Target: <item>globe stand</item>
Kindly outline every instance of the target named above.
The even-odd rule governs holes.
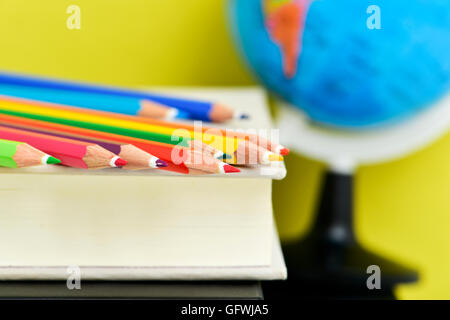
[[[316,217],[311,230],[304,238],[296,242],[284,245],[283,250],[288,270],[288,281],[284,283],[266,283],[264,287],[270,290],[265,291],[266,298],[291,297],[382,298],[394,298],[393,289],[396,284],[414,282],[419,278],[416,272],[369,251],[358,242],[353,228],[353,184],[355,168],[359,165],[383,162],[402,157],[425,146],[439,137],[448,130],[450,122],[450,94],[431,107],[405,122],[367,130],[355,131],[347,131],[324,128],[313,123],[298,109],[282,101],[278,103],[280,111],[277,126],[282,129],[280,133],[280,140],[296,151],[327,164],[330,168],[325,175],[318,204]],[[367,282],[372,273],[367,273],[367,268],[372,265],[379,266],[381,289],[368,289]]]
[[[290,297],[299,296],[308,297],[365,298],[363,297],[394,298],[393,289],[397,284],[417,281],[418,277],[416,272],[377,255],[365,249],[358,243],[353,226],[353,175],[334,173],[329,171],[325,175],[317,213],[311,230],[306,237],[296,242],[285,245],[283,250],[289,270],[289,288],[284,284],[277,285],[285,286],[282,291],[289,292]],[[380,289],[369,289],[366,282],[373,272],[367,273],[367,267],[374,265],[380,267]]]

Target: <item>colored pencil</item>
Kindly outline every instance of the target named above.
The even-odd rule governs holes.
[[[164,160],[170,165],[164,170],[175,171],[181,173],[189,173],[188,166],[191,169],[199,169],[198,165],[190,166],[190,162],[183,163],[187,160],[189,149],[205,154],[207,156],[215,156],[217,151],[213,148],[209,148],[195,140],[191,141],[193,144],[188,148],[181,147],[125,136],[87,129],[75,127],[23,117],[16,115],[9,115],[0,113],[0,125],[14,126],[22,128],[30,128],[34,130],[42,130],[52,134],[57,133],[76,138],[94,139],[99,142],[122,143],[131,144],[143,150],[155,155]],[[183,159],[182,164],[176,165],[172,163],[172,155],[177,154],[179,158]],[[203,171],[209,171],[208,166]]]
[[[233,137],[224,136],[192,131],[170,127],[159,126],[139,121],[133,121],[133,117],[98,111],[34,101],[9,97],[2,97],[0,100],[0,110],[8,110],[17,111],[30,114],[46,116],[48,121],[66,124],[91,129],[124,135],[166,143],[184,146],[188,146],[188,141],[195,139],[200,140],[225,153],[235,155],[230,159],[226,161],[234,164],[249,164],[237,162],[236,155],[240,145],[243,145],[250,153],[249,145],[246,140]],[[270,157],[256,159],[268,159],[271,161],[281,161],[283,157],[270,154]],[[241,157],[238,159],[248,159],[248,157]],[[265,148],[263,152],[268,152]]]
[[[239,118],[243,119],[248,118],[248,115],[242,114],[237,114],[231,109],[223,104],[207,101],[203,101],[191,99],[185,99],[141,91],[108,86],[103,86],[78,82],[73,82],[62,80],[31,76],[0,72],[0,83],[4,84],[25,86],[29,87],[53,89],[58,90],[67,90],[80,92],[110,95],[121,97],[128,97],[153,101],[171,107],[176,108],[185,112],[190,115],[192,119],[217,122],[223,122],[235,118]]]
[[[18,168],[50,164],[57,164],[61,162],[60,160],[45,153],[31,146],[26,143],[8,140],[0,139],[0,167]]]
[[[49,102],[62,105],[79,107],[102,111],[117,113],[125,116],[121,119],[140,122],[161,126],[181,128],[194,132],[194,126],[187,124],[164,121],[162,119],[171,119],[167,114],[173,114],[172,110],[165,113],[157,111],[158,106],[153,102],[146,100],[128,102],[129,99],[133,100],[134,98],[115,97],[105,96],[95,97],[96,95],[69,91],[55,90],[6,85],[0,84],[0,94],[3,95],[40,101]],[[277,154],[286,155],[289,153],[289,149],[281,145],[272,142],[258,135],[209,127],[202,127],[202,132],[212,132],[212,130],[219,131],[222,136],[229,135],[227,136],[248,140]],[[136,105],[141,105],[141,113],[148,113],[148,117],[125,117],[128,115],[132,115],[136,114]],[[51,92],[46,94],[47,90]],[[90,98],[89,95],[95,96]],[[102,116],[102,113],[97,114]]]
[[[0,94],[22,98],[41,101],[68,105],[128,115],[137,115],[142,117],[146,117],[158,119],[185,119],[189,118],[188,114],[175,108],[169,107],[150,100],[141,99],[130,97],[124,97],[101,94],[80,92],[76,91],[41,88],[11,85],[0,84]]]
[[[16,129],[0,126],[0,138],[3,139],[25,142],[32,146],[49,154],[61,160],[61,164],[68,166],[80,168],[92,168],[115,167],[125,166],[128,162],[109,151],[95,144],[87,143],[70,139],[63,138]]]
[[[117,155],[128,162],[124,168],[162,168],[168,166],[166,162],[138,148],[131,144],[123,144],[112,142],[107,142],[99,140],[91,139],[64,134],[49,130],[33,128],[26,126],[0,121],[0,126],[37,133],[51,135],[57,137],[76,140],[98,145],[111,152]]]

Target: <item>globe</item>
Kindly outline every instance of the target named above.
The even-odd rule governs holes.
[[[447,93],[450,87],[450,1],[445,0],[234,0],[230,2],[230,17],[232,29],[244,57],[258,78],[267,88],[286,101],[299,108],[313,121],[321,124],[343,128],[357,128],[378,127],[403,121],[418,114]]]

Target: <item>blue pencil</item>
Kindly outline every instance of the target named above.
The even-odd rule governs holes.
[[[75,82],[65,81],[53,79],[15,74],[12,73],[0,72],[0,84],[21,86],[59,90],[73,91],[86,93],[108,95],[112,95],[116,97],[124,97],[150,100],[161,104],[167,106],[175,108],[189,114],[191,119],[217,122],[221,122],[235,118],[239,118],[244,119],[249,117],[245,114],[237,115],[230,109],[224,105],[212,102],[178,98],[135,90]]]
[[[148,100],[138,98],[117,96],[104,94],[88,93],[76,91],[51,89],[36,87],[30,87],[19,85],[0,84],[0,95],[10,96],[28,99],[67,105],[98,110],[124,114],[131,115],[136,115],[162,119],[189,119],[190,117],[187,113],[171,107],[164,106]]]

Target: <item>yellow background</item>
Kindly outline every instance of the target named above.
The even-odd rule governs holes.
[[[38,73],[48,75],[126,85],[250,85],[254,82],[237,55],[226,26],[225,0],[44,0],[40,1],[20,0],[1,0],[0,5],[0,69]],[[418,284],[399,287],[398,293],[401,298],[450,298],[450,133],[431,146],[407,158],[381,165],[359,168],[356,184],[356,224],[358,235],[364,245],[380,253],[417,267],[421,273],[421,280]],[[311,219],[323,165],[294,154],[287,158],[288,178],[274,184],[274,207],[282,239],[286,241],[306,232]],[[67,7],[73,3],[81,8],[81,30],[70,30],[66,27]]]

